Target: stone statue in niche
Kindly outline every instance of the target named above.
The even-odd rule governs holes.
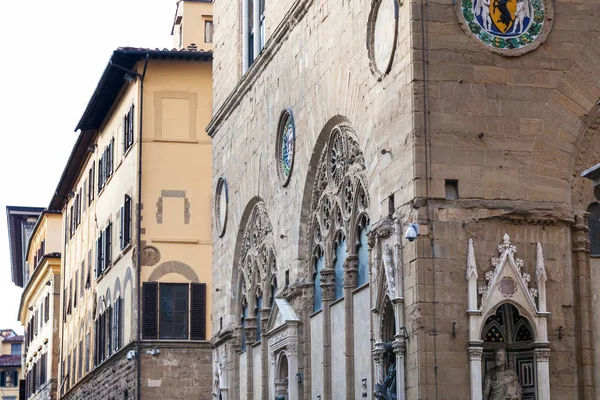
[[[396,298],[395,281],[395,273],[394,256],[392,248],[386,243],[384,250],[384,254],[383,256],[385,272],[387,283],[387,290],[388,296],[392,299]]]
[[[483,400],[522,400],[522,387],[519,382],[518,377],[515,371],[506,367],[506,358],[507,360],[506,350],[502,349],[497,349],[495,355],[495,368],[485,376],[483,390]]]
[[[384,344],[384,347],[387,351],[388,361],[389,365],[388,369],[387,374],[384,379],[382,384],[376,384],[374,395],[376,399],[387,400],[397,400],[397,395],[396,391],[397,387],[396,382],[396,357],[393,351],[392,341]]]

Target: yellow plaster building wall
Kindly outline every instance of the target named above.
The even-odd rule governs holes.
[[[133,146],[123,155],[124,117],[132,104],[137,110],[139,85],[137,79],[122,90],[110,114],[100,129],[94,141],[94,150],[83,163],[76,184],[70,189],[76,193],[84,193],[83,188],[88,186],[90,168],[94,167],[94,198],[89,206],[87,189],[84,201],[86,205],[84,209],[82,204],[81,221],[71,238],[67,233],[63,261],[64,285],[62,301],[68,303],[60,309],[68,308],[70,286],[74,287],[77,279],[77,307],[70,306],[71,312],[66,314],[61,339],[62,353],[61,361],[65,362],[65,370],[61,377],[66,376],[66,366],[69,354],[72,359],[78,360],[78,346],[81,341],[83,350],[83,365],[81,377],[71,361],[72,367],[68,387],[73,385],[94,368],[94,319],[118,298],[123,298],[123,346],[135,338],[135,328],[136,318],[132,304],[134,300],[134,272],[132,258],[134,254],[131,245],[121,251],[119,240],[119,213],[126,194],[132,197],[132,205],[136,204],[138,136],[135,132]],[[110,220],[112,224],[112,266],[97,279],[95,277],[96,259],[96,243],[100,230],[104,229]],[[102,190],[98,194],[98,164],[104,150],[114,139],[114,164],[112,177],[108,178]],[[83,270],[85,279],[90,273],[90,287],[81,290],[81,274]],[[71,207],[74,203],[74,199],[70,199],[63,211],[65,218],[69,219]],[[132,243],[135,237],[135,214],[132,209]],[[138,126],[137,112],[134,112],[134,127]]]
[[[212,10],[212,4],[208,2],[189,1],[181,0],[178,4],[175,20],[172,32],[173,38],[173,46],[176,48],[186,48],[193,43],[200,49],[207,51],[214,50],[212,37],[207,31],[207,23],[212,23],[213,19]]]
[[[72,237],[65,235],[63,266],[64,282],[61,311],[68,309],[61,335],[62,354],[59,361],[66,363],[58,379],[70,373],[63,394],[94,369],[94,319],[118,298],[123,298],[123,347],[136,340],[137,328],[135,249],[137,231],[138,177],[140,81],[136,80],[122,89],[109,114],[94,139],[95,149],[82,164],[79,175],[71,191],[83,194],[83,187],[87,187],[90,169],[95,165],[94,200],[82,210],[80,223]],[[185,264],[195,272],[199,282],[207,284],[206,338],[210,339],[211,254],[211,142],[203,129],[210,119],[212,107],[211,63],[204,61],[195,62],[151,59],[148,64],[144,86],[142,205],[142,252],[147,245],[155,246],[160,251],[160,261],[154,266],[142,264],[142,282],[148,280],[152,272],[166,261],[175,260]],[[112,221],[112,265],[100,278],[95,279],[96,257],[96,238],[109,221]],[[98,161],[104,149],[114,137],[114,170],[101,192],[97,192]],[[119,243],[119,212],[126,194],[132,198],[131,223],[131,244],[121,251]],[[123,117],[134,104],[134,143],[127,153],[123,154]],[[158,278],[157,282],[186,283],[190,281],[178,274],[166,274]],[[78,347],[81,341],[83,348],[83,370],[80,376],[73,362],[79,358]],[[81,291],[81,271],[91,274],[90,287]],[[77,307],[73,306],[69,291],[78,277]],[[157,201],[163,196],[162,223],[157,222]],[[63,210],[63,216],[68,220],[74,199],[70,199]],[[169,197],[169,191],[184,191],[185,198]],[[187,224],[184,217],[184,198],[189,202],[188,213],[190,217]],[[140,74],[145,63],[139,61],[135,68]],[[71,371],[66,368],[69,355],[71,359]],[[68,229],[63,218],[63,230]]]
[[[154,246],[160,252],[160,261],[154,265],[143,267],[142,281],[186,283],[191,281],[180,274],[154,272],[171,261],[182,263],[193,272],[199,282],[207,284],[206,323],[206,339],[210,338],[211,283],[212,269],[211,223],[212,153],[211,142],[204,130],[211,117],[212,97],[211,63],[205,62],[177,62],[151,61],[148,68],[145,90],[144,135],[142,188],[143,198],[142,224],[143,230],[142,239],[147,246]]]
[[[22,349],[25,356],[24,361],[24,375],[32,368],[34,363],[38,363],[38,369],[42,354],[47,354],[46,367],[48,381],[56,378],[58,371],[58,333],[60,326],[60,255],[55,253],[61,253],[62,219],[61,214],[42,212],[28,245],[27,262],[30,279],[25,286],[22,296],[19,312],[19,319],[25,330],[25,335],[29,335],[28,328],[33,329],[29,323],[36,314],[37,316],[37,330],[27,348],[24,341]],[[43,254],[45,257],[39,258],[36,264],[36,254],[42,245],[45,241]],[[45,301],[48,297],[48,315],[46,318]]]

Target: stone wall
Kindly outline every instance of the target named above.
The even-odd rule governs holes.
[[[163,341],[149,342],[145,341],[142,346],[141,395],[143,400],[182,399],[191,399],[208,400],[212,399],[212,358],[211,347],[208,342],[173,342]],[[160,350],[159,354],[154,355],[148,354],[148,350]]]
[[[95,400],[118,399],[136,399],[136,358],[128,360],[126,356],[128,351],[135,348],[135,344],[132,343],[119,351],[102,364],[93,370],[83,378],[66,393],[61,398],[65,400]]]
[[[282,21],[288,29],[275,48],[270,42],[245,77],[241,75],[239,34],[239,1],[229,0],[215,3],[216,28],[215,83],[215,118],[209,129],[213,137],[214,181],[224,175],[229,183],[229,211],[225,236],[213,236],[213,280],[219,289],[214,298],[213,331],[234,326],[239,320],[231,304],[237,300],[237,289],[232,283],[242,224],[256,200],[263,200],[271,221],[277,250],[278,282],[284,282],[284,272],[289,269],[290,283],[310,276],[307,200],[312,192],[316,164],[333,122],[347,121],[356,132],[366,163],[371,224],[387,215],[389,195],[394,195],[395,215],[403,222],[421,222],[423,236],[413,243],[403,242],[406,328],[410,337],[406,347],[407,399],[466,399],[469,395],[466,255],[468,240],[473,238],[481,284],[505,232],[509,234],[525,264],[524,271],[533,274],[536,242],[541,242],[547,261],[551,392],[553,398],[587,398],[594,392],[583,388],[585,368],[594,364],[588,347],[578,320],[587,316],[589,293],[589,265],[574,266],[573,225],[575,215],[593,201],[591,185],[578,176],[582,170],[599,162],[598,122],[600,91],[600,9],[596,0],[554,1],[553,27],[547,39],[537,50],[519,57],[507,57],[496,54],[461,29],[452,0],[405,0],[399,10],[399,28],[396,55],[389,74],[380,80],[373,74],[365,45],[371,1],[296,1],[306,15]],[[293,109],[296,124],[295,161],[289,185],[283,189],[278,181],[275,151],[278,116],[286,105]],[[320,314],[312,319],[312,393],[321,394],[323,384],[320,363]],[[458,199],[446,199],[446,180],[457,181]]]

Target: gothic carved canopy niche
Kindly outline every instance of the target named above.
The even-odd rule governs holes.
[[[536,246],[535,285],[531,283],[532,278],[530,274],[524,271],[524,261],[516,257],[517,249],[510,241],[510,237],[505,233],[502,243],[498,245],[499,257],[491,258],[492,270],[485,273],[485,283],[477,288],[478,271],[473,240],[469,240],[467,259],[466,277],[468,285],[469,346],[471,379],[471,398],[476,399],[482,398],[483,372],[490,373],[488,359],[482,366],[482,357],[494,357],[486,354],[496,348],[506,349],[509,357],[518,367],[517,373],[523,387],[523,399],[536,398],[550,399],[549,382],[549,346],[547,328],[547,319],[549,314],[546,310],[546,281],[547,277],[542,247],[538,242]],[[537,377],[534,382],[533,376]]]

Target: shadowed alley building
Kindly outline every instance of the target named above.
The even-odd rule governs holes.
[[[224,0],[215,3],[214,112],[207,130],[213,141],[214,230],[213,235],[213,392],[216,399],[350,399],[397,395],[397,399],[482,399],[510,388],[524,399],[597,399],[599,334],[593,335],[598,309],[595,258],[600,252],[598,210],[590,182],[579,176],[584,169],[599,162],[600,16],[597,1],[379,0],[338,1],[292,0]]]

